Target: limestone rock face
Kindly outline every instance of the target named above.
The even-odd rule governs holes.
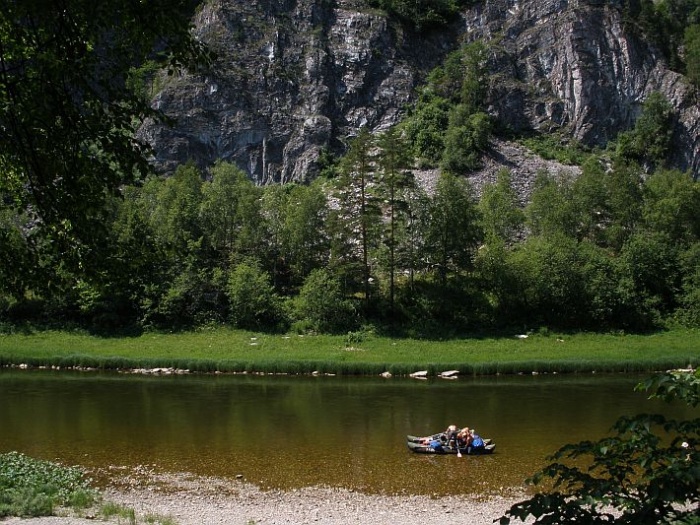
[[[176,121],[174,126],[146,124],[140,132],[155,146],[157,166],[166,173],[189,159],[206,168],[218,159],[236,163],[258,183],[304,181],[316,175],[316,161],[322,148],[329,147],[342,152],[344,141],[362,126],[380,130],[397,122],[421,78],[441,60],[445,53],[454,48],[456,34],[431,35],[418,40],[405,33],[399,25],[390,23],[385,14],[343,1],[313,0],[205,0],[195,19],[196,33],[217,55],[214,69],[207,77],[185,76],[165,79],[153,103]]]
[[[481,38],[494,42],[494,75],[491,90],[491,112],[514,130],[533,129],[547,131],[559,129],[588,145],[604,145],[621,131],[632,127],[641,110],[642,103],[651,92],[661,92],[679,112],[674,135],[674,165],[682,169],[690,169],[697,175],[700,169],[700,110],[696,91],[690,88],[682,76],[669,70],[658,52],[624,26],[621,14],[621,2],[610,0],[492,0],[468,11],[465,16],[465,31],[472,39]]]
[[[620,131],[631,127],[646,96],[660,90],[678,111],[674,137],[674,165],[700,174],[700,110],[696,94],[679,75],[667,69],[659,53],[624,27],[618,0],[486,0],[465,11],[459,23],[442,32],[419,36],[357,0],[204,0],[195,19],[196,34],[217,53],[216,65],[208,75],[159,78],[153,104],[174,119],[174,126],[146,123],[140,133],[153,144],[159,169],[165,173],[190,160],[205,168],[220,159],[238,164],[257,183],[304,181],[316,176],[318,154],[325,147],[342,152],[344,142],[363,126],[379,131],[399,121],[426,74],[460,43],[482,38],[492,43],[489,112],[513,130],[560,130],[588,145],[604,145]]]

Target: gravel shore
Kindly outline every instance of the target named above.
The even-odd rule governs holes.
[[[245,481],[198,477],[183,474],[154,476],[146,483],[129,481],[112,485],[104,491],[104,499],[136,510],[137,524],[162,523],[163,517],[178,525],[294,525],[309,524],[332,525],[358,524],[365,525],[446,525],[450,524],[491,525],[516,501],[523,499],[517,495],[482,498],[462,496],[435,498],[424,496],[395,496],[363,494],[341,489],[313,487],[291,491],[263,491]],[[13,518],[3,521],[3,525],[93,525],[101,519],[88,510],[83,517],[67,516],[23,519]],[[108,522],[129,524],[125,518],[113,518]]]

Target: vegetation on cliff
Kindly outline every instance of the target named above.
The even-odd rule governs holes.
[[[672,69],[685,74],[696,86],[700,86],[700,77],[697,69],[698,59],[700,55],[700,41],[697,37],[700,27],[700,2],[696,0],[635,0],[625,2],[624,12],[629,26],[633,29],[637,29],[643,36],[662,52]]]
[[[459,13],[460,7],[474,3],[473,0],[425,0],[421,2],[417,2],[409,0],[367,0],[371,6],[380,8],[397,17],[403,22],[419,31],[431,30],[445,25],[455,20]]]
[[[488,141],[493,125],[489,116],[483,111],[487,93],[488,74],[487,63],[488,48],[483,42],[478,41],[464,46],[448,55],[443,64],[432,71],[425,86],[421,90],[417,102],[401,125],[404,130],[411,153],[417,160],[418,165],[424,167],[440,167],[446,171],[458,174],[474,171],[481,166],[481,156],[488,147]]]

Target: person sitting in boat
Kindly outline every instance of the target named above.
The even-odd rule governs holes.
[[[481,437],[477,434],[474,432],[472,432],[472,436],[471,447],[474,448],[481,448],[485,447],[485,443]]]
[[[444,433],[447,438],[447,444],[451,446],[457,447],[458,443],[457,441],[458,437],[458,427],[455,425],[449,425]]]
[[[461,448],[468,447],[472,444],[473,438],[473,434],[469,427],[464,427],[458,432],[457,437],[458,443]]]

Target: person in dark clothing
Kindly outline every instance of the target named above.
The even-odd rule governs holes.
[[[449,425],[444,433],[447,437],[447,444],[456,448],[458,447],[458,441],[457,443],[458,435],[458,427],[455,425]]]

